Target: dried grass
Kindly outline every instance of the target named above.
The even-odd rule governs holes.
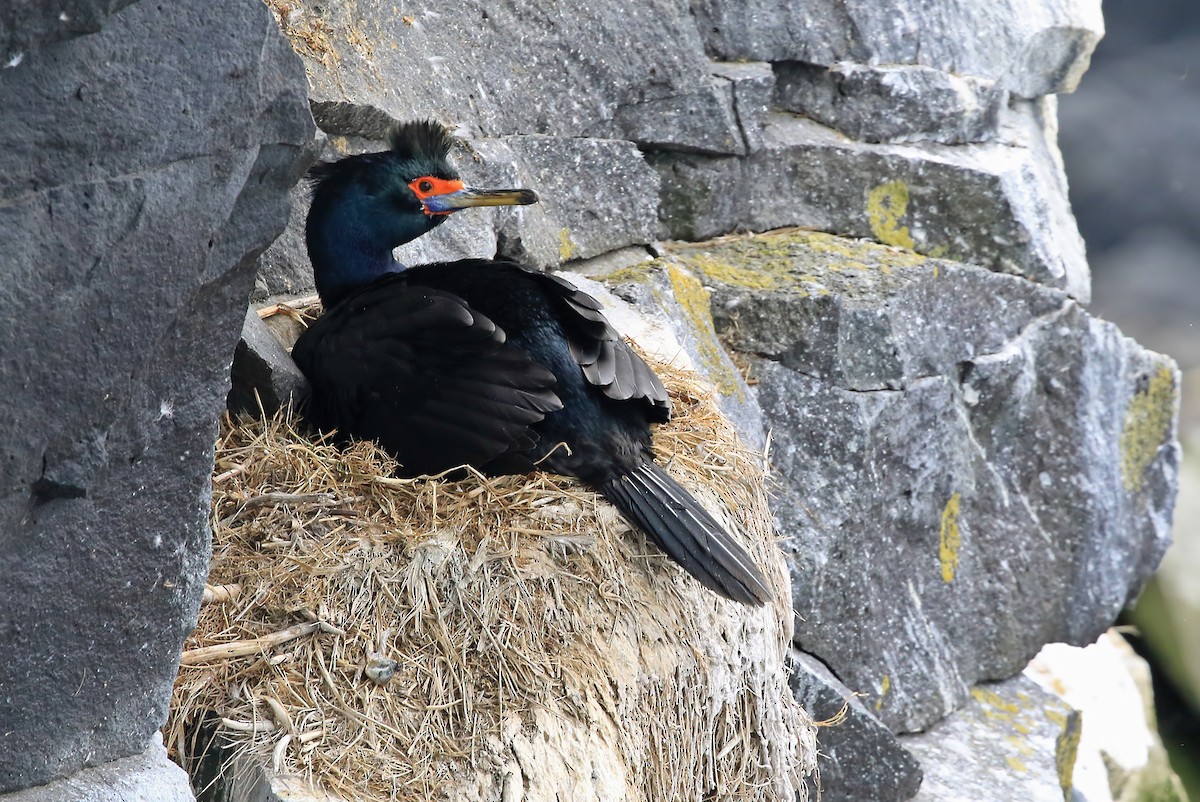
[[[185,732],[206,714],[216,713],[233,745],[278,772],[300,774],[345,799],[446,799],[448,781],[474,772],[481,786],[495,782],[517,735],[583,722],[592,736],[622,755],[630,798],[688,799],[700,792],[719,799],[777,799],[811,772],[811,727],[789,696],[782,670],[762,671],[762,661],[780,668],[791,625],[788,588],[771,536],[760,456],[744,451],[705,390],[669,366],[655,365],[673,396],[675,417],[656,431],[656,447],[676,476],[718,505],[764,567],[781,604],[751,613],[711,595],[639,538],[604,500],[569,479],[546,474],[456,481],[394,479],[391,460],[369,442],[342,448],[311,438],[285,411],[268,420],[223,421],[213,479],[211,596],[186,647],[165,734],[168,745],[186,754]],[[386,685],[369,678],[393,670]]]

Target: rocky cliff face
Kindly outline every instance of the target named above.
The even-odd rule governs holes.
[[[945,760],[947,738],[983,751],[1011,738],[1041,755],[1049,744],[1069,744],[1078,721],[1020,684],[977,687],[1016,674],[1046,640],[1092,641],[1143,583],[1166,547],[1178,457],[1173,420],[1179,381],[1174,366],[1088,314],[1089,274],[1057,151],[1055,93],[1073,90],[1103,29],[1097,0],[908,3],[668,2],[603,4],[464,2],[443,8],[268,0],[280,28],[301,57],[326,156],[376,148],[389,122],[432,115],[457,124],[473,145],[458,161],[469,181],[535,186],[544,200],[536,207],[457,217],[401,256],[409,261],[498,254],[590,274],[677,332],[694,365],[712,380],[749,442],[769,444],[780,487],[774,513],[793,571],[796,695],[829,716],[855,691],[847,724],[821,729],[825,799],[906,799],[918,791],[922,762]],[[198,316],[233,326],[252,255],[278,229],[279,194],[293,179],[294,148],[306,135],[294,109],[300,79],[252,3],[171,17],[140,2],[112,17],[95,36],[33,51],[0,79],[40,66],[60,105],[26,104],[47,134],[10,135],[20,171],[58,157],[82,178],[13,182],[14,230],[44,232],[11,248],[28,265],[68,265],[128,303],[100,305],[78,295],[79,275],[30,278],[28,298],[66,287],[56,304],[13,303],[11,320],[44,330],[122,332],[138,303],[189,320],[179,338],[138,329],[124,337],[135,354],[193,341]],[[104,376],[133,376],[131,402],[96,380],[72,381],[62,391],[115,423],[57,427],[16,447],[5,549],[22,565],[22,596],[41,600],[5,623],[60,622],[91,603],[82,576],[115,583],[98,615],[123,627],[111,652],[140,655],[141,621],[169,634],[154,640],[153,689],[162,688],[203,572],[202,467],[229,339],[129,361],[60,335],[87,364],[118,364]],[[201,124],[195,134],[150,73],[88,48],[108,47],[158,64],[171,32],[215,29],[270,56],[234,67],[208,55],[171,83]],[[111,174],[130,178],[110,194],[89,154],[112,158],[132,142],[188,178],[169,185],[205,209],[140,202],[128,183],[145,180],[136,159]],[[312,282],[300,235],[306,192],[297,187],[289,227],[260,260],[255,298],[305,291]],[[124,752],[157,722],[158,711],[130,713],[133,693],[79,703],[76,730],[95,729],[108,708],[137,719],[98,760]],[[139,592],[120,585],[156,560],[154,533],[169,532],[165,619],[145,620]],[[1070,752],[1059,760],[1024,760],[1045,770],[1013,774],[1012,795],[1038,798],[1071,787]],[[75,250],[53,254],[49,196],[65,183],[74,218],[97,221]],[[155,282],[84,257],[98,244],[139,264],[176,265],[179,284]],[[107,140],[51,149],[51,122],[75,115],[80,131],[123,131]],[[58,509],[101,517],[61,519],[58,551],[34,554],[32,529]],[[804,231],[663,250],[657,238],[693,240],[787,226]],[[141,110],[143,129],[85,111],[88,97]],[[87,526],[109,561],[97,572],[68,534]],[[62,600],[37,581],[48,563],[69,564]],[[83,748],[67,744],[56,767],[15,779],[47,778],[83,763]],[[43,651],[26,637],[20,678],[30,688]],[[73,58],[105,75],[61,83]],[[910,750],[893,734],[926,729],[949,716]],[[12,409],[37,409],[32,378]],[[50,364],[20,339],[28,371]],[[162,467],[185,452],[186,479]],[[129,422],[146,446],[130,460]],[[1016,730],[988,734],[1001,712]],[[126,26],[147,19],[133,49]],[[919,798],[947,799],[941,780]],[[127,232],[156,232],[136,249]],[[89,376],[71,364],[52,375]]]
[[[148,3],[73,3],[6,11],[0,38],[9,53],[0,74],[0,244],[5,284],[0,296],[0,410],[5,434],[0,464],[0,791],[38,785],[88,766],[143,751],[161,726],[181,644],[193,623],[208,564],[208,487],[216,417],[224,404],[228,367],[257,258],[286,221],[286,195],[308,160],[300,158],[312,136],[299,65],[266,10],[251,2],[221,2],[189,7]]]

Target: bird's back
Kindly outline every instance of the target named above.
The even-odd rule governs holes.
[[[371,283],[327,311],[298,342],[293,355],[313,386],[311,417],[323,428],[338,428],[343,434],[376,439],[413,473],[434,473],[466,463],[492,473],[523,473],[538,467],[599,482],[615,467],[637,464],[649,450],[648,423],[668,418],[666,395],[654,374],[608,326],[593,300],[566,282],[507,261],[463,260],[414,267]],[[612,368],[585,370],[582,361],[613,362]],[[491,417],[491,427],[478,424],[482,417]]]

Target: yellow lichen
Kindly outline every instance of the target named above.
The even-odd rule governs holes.
[[[1018,705],[1007,701],[997,693],[977,686],[971,689],[971,696],[984,708],[983,713],[987,718],[1011,721],[1021,712]]]
[[[961,493],[954,492],[943,509],[939,534],[939,548],[938,553],[943,581],[947,583],[953,582],[957,571],[959,560],[959,551],[961,544],[961,536],[958,523],[961,499]]]
[[[868,193],[866,213],[874,236],[882,243],[912,250],[916,247],[908,226],[901,226],[901,220],[907,213],[909,201],[909,189],[903,181],[897,179],[877,186]]]
[[[1005,757],[1006,762],[1013,771],[1020,773],[1028,773],[1028,766],[1019,758],[1015,756],[1009,755]]]
[[[739,401],[745,397],[735,372],[728,362],[721,360],[722,347],[717,337],[712,317],[709,295],[698,278],[677,265],[668,263],[667,272],[675,298],[688,318],[696,338],[699,354],[708,375],[723,395],[734,395]]]
[[[1055,764],[1060,786],[1064,795],[1064,800],[1072,799],[1073,773],[1079,747],[1082,730],[1082,712],[1074,711],[1064,719],[1064,726],[1056,740],[1055,753]]]
[[[559,247],[559,258],[560,262],[565,262],[570,260],[576,252],[576,248],[571,238],[569,229],[564,227],[560,230],[559,235],[560,244]]]
[[[885,699],[891,688],[891,683],[890,676],[885,674],[881,677],[879,696],[875,702],[874,708],[877,713],[881,711]]]
[[[1154,460],[1160,448],[1168,438],[1175,417],[1178,400],[1174,371],[1168,366],[1163,365],[1151,376],[1145,387],[1135,393],[1126,411],[1120,442],[1120,449],[1123,485],[1129,493],[1139,492],[1144,487],[1146,471]]]
[[[684,259],[688,266],[697,269],[706,277],[721,283],[755,289],[773,289],[778,285],[775,277],[763,270],[738,266],[718,260],[707,254],[698,254]]]
[[[641,283],[646,282],[651,276],[653,268],[662,264],[656,260],[643,262],[634,265],[618,268],[602,276],[602,280],[608,284]]]

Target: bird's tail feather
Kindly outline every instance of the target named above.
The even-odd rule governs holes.
[[[763,576],[748,553],[687,491],[658,466],[649,462],[644,462],[631,471],[600,484],[598,488],[629,520],[642,530],[670,557],[707,588],[727,598],[749,605],[761,605],[772,598]]]

